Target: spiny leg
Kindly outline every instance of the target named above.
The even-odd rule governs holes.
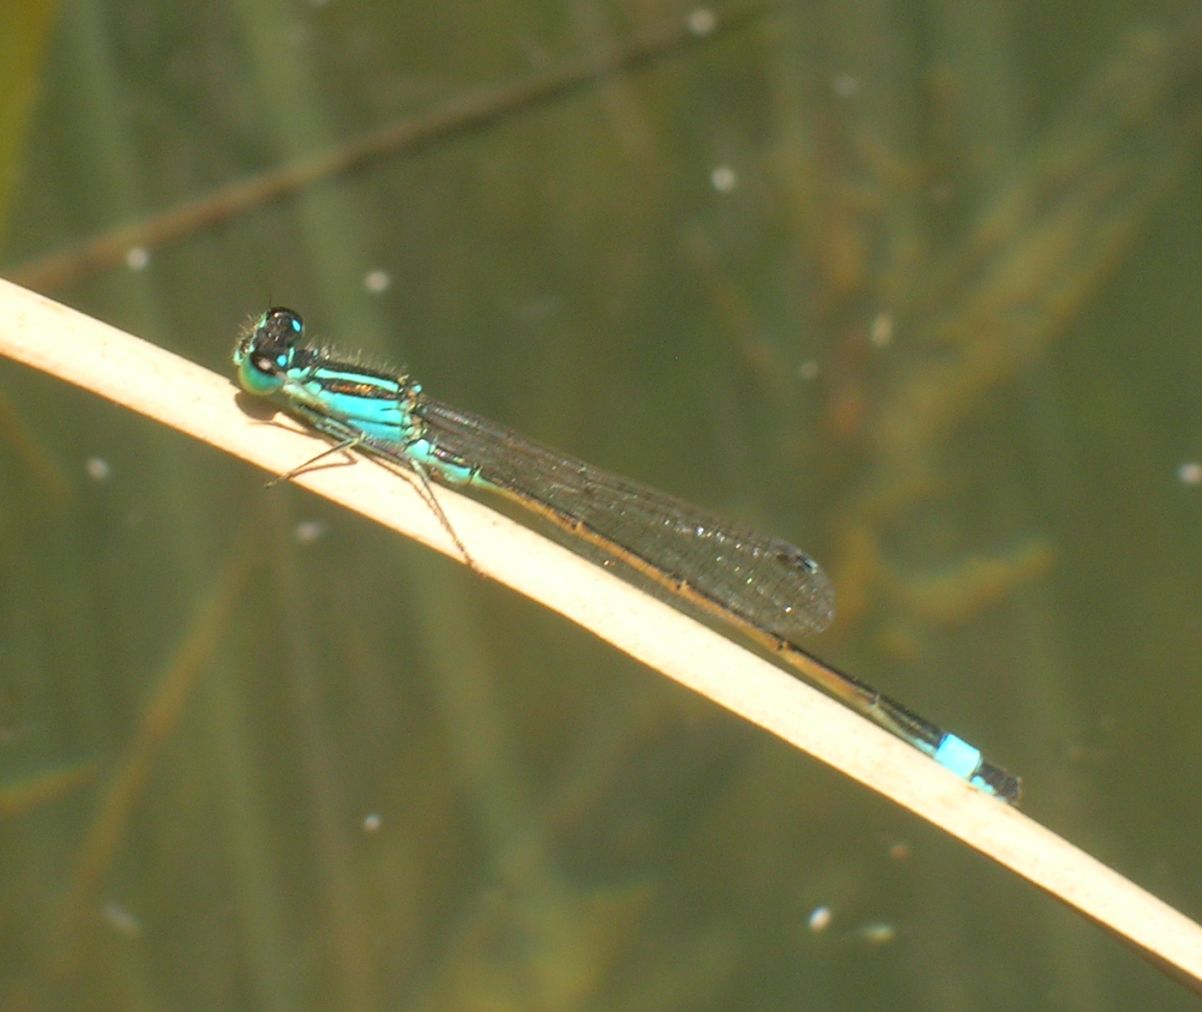
[[[280,475],[275,476],[266,483],[266,487],[271,487],[283,482],[290,481],[311,468],[314,464],[335,453],[351,450],[363,443],[363,436],[345,438],[297,466]]]

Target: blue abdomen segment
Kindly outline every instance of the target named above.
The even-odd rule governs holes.
[[[441,449],[427,439],[421,438],[414,440],[407,445],[405,452],[406,456],[421,466],[438,475],[441,480],[453,485],[465,485],[475,483],[478,477],[478,468],[472,466],[460,458]]]
[[[983,756],[979,750],[953,733],[945,733],[937,748],[933,751],[933,758],[941,765],[961,778],[972,782],[981,764]]]

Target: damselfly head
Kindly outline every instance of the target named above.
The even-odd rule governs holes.
[[[296,348],[304,333],[303,321],[299,313],[283,307],[273,307],[256,318],[245,330],[236,344],[233,355],[240,385],[248,392],[260,396],[267,396],[277,391],[283,384],[287,370],[291,365]]]

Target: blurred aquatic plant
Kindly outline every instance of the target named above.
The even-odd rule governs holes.
[[[766,64],[776,83],[776,183],[791,216],[798,309],[823,337],[825,444],[840,450],[823,454],[837,495],[828,511],[837,544],[833,559],[844,629],[862,617],[897,612],[922,624],[959,624],[1047,570],[1053,551],[1040,537],[1011,538],[1011,548],[989,555],[974,547],[922,571],[895,558],[918,509],[962,490],[949,439],[1004,385],[1041,358],[1127,253],[1141,228],[1196,157],[1202,94],[1202,22],[1193,14],[1181,24],[1135,32],[1033,144],[1014,127],[1012,83],[995,65],[976,66],[977,38],[951,21],[942,27],[942,52],[933,60],[888,26],[834,16],[834,6],[790,9],[769,36]],[[592,896],[567,876],[552,878],[551,837],[534,834],[507,853],[493,880],[503,888],[519,883],[525,902],[502,911],[506,891],[479,890],[478,904],[448,928],[428,992],[440,998],[544,995],[559,999],[595,993],[596,975],[638,959],[622,948],[627,926],[662,884],[637,880]],[[608,746],[530,821],[558,829],[592,806],[642,750],[638,733]],[[166,234],[197,234],[280,195],[363,165],[345,156],[298,175],[285,166],[259,191],[240,189],[240,202],[197,202],[203,213],[170,221]],[[701,228],[687,234],[688,253],[709,283],[714,303],[737,335],[755,331],[755,315],[712,255],[714,245]],[[727,972],[730,946],[713,944],[719,958],[700,958],[708,939],[683,931],[660,942],[659,966],[704,964],[705,974],[671,982],[694,999]],[[499,89],[474,119],[431,118],[438,141],[553,99],[552,93]],[[781,353],[748,344],[748,356],[772,397],[796,396],[779,378],[795,370]],[[122,260],[132,233],[105,236],[110,260],[85,252],[72,263],[73,277]],[[91,900],[113,853],[107,846],[89,850],[79,896]],[[747,867],[742,885],[751,897],[776,895],[778,866]],[[149,734],[129,767],[141,777],[148,771],[159,739]],[[669,842],[645,828],[630,855],[661,853]],[[129,813],[124,791],[114,789],[113,819],[120,839]],[[518,805],[491,836],[512,839],[514,824],[533,809]],[[341,941],[343,952],[359,951],[360,925]],[[716,819],[712,796],[689,817]],[[890,650],[906,651],[905,634],[890,638]],[[607,74],[625,75],[633,65],[618,63]],[[1007,156],[1015,145],[1029,148],[1017,161]],[[529,933],[514,937],[514,921],[523,922]]]
[[[28,125],[39,94],[48,42],[58,7],[56,0],[13,0],[0,6],[0,105],[0,242],[3,238],[9,204],[25,147]]]
[[[790,199],[805,249],[795,270],[810,304],[809,319],[829,344],[825,432],[854,470],[852,485],[837,507],[835,574],[844,622],[882,603],[937,623],[960,620],[1048,569],[1054,552],[1042,538],[1023,538],[989,557],[973,546],[961,561],[941,563],[938,578],[891,560],[891,549],[918,508],[962,490],[948,456],[956,434],[1010,381],[1040,359],[1110,276],[1197,154],[1202,120],[1202,19],[1193,11],[1181,23],[1131,31],[1116,52],[1019,158],[1003,157],[1019,139],[1007,135],[1008,81],[991,63],[977,69],[975,26],[941,25],[941,52],[924,60],[898,36],[853,22],[846,38],[831,40],[832,24],[799,13],[792,37],[822,38],[823,53],[800,40],[806,58],[779,62],[784,127],[777,176]],[[923,86],[932,122],[920,136],[914,82]]]

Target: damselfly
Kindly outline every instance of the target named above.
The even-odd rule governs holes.
[[[269,399],[335,441],[335,449],[353,448],[384,459],[413,472],[432,507],[442,516],[427,480],[498,492],[549,521],[592,557],[617,563],[673,601],[731,625],[810,680],[977,787],[1012,803],[1019,798],[1020,780],[986,760],[975,747],[921,717],[860,680],[821,661],[800,647],[796,639],[824,629],[833,618],[834,589],[817,563],[793,544],[749,531],[679,499],[596,468],[538,444],[505,427],[427,396],[418,381],[343,359],[325,349],[305,344],[301,316],[278,306],[259,316],[240,338],[233,355],[241,386],[249,393]]]

